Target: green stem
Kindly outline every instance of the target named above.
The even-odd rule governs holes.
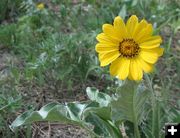
[[[27,138],[31,138],[31,125],[29,124],[27,125],[26,136]]]
[[[138,126],[137,115],[135,109],[136,108],[134,104],[133,105],[133,111],[134,125],[134,132],[135,138],[140,138],[140,134]],[[134,95],[132,101],[133,99],[133,103],[134,103],[135,97]],[[135,92],[134,90],[134,94],[135,96]]]
[[[159,126],[158,123],[159,125],[158,120],[158,115],[159,117],[158,112],[158,102],[156,100],[154,91],[152,86],[152,82],[147,74],[145,74],[145,77],[147,82],[149,86],[148,86],[151,92],[152,96],[152,133],[153,137],[158,138],[159,136]]]
[[[135,138],[140,138],[139,128],[138,127],[138,123],[136,122],[134,122],[134,132]]]

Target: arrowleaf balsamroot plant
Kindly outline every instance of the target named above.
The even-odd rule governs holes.
[[[111,75],[116,76],[118,76],[119,79],[123,80],[127,78],[131,80],[141,80],[143,76],[143,71],[147,73],[147,72],[151,72],[153,69],[153,65],[163,53],[163,48],[159,47],[162,40],[160,36],[152,36],[153,30],[152,24],[150,24],[145,20],[144,19],[139,22],[138,23],[138,18],[134,15],[132,15],[129,19],[126,24],[124,22],[120,16],[116,17],[114,21],[113,25],[108,24],[104,24],[102,28],[103,29],[103,33],[99,34],[96,39],[100,42],[96,45],[96,50],[99,54],[99,59],[101,63],[101,66],[105,66],[111,63],[110,67],[110,71]]]
[[[139,138],[142,137],[151,137],[158,138],[164,135],[160,133],[161,129],[156,124],[158,120],[159,114],[157,116],[155,106],[156,100],[152,89],[152,84],[148,76],[146,74],[146,78],[149,85],[149,89],[144,85],[143,81],[137,82],[138,80],[142,80],[143,76],[143,72],[147,73],[153,71],[153,66],[157,61],[159,57],[163,54],[163,48],[160,48],[160,44],[162,40],[160,36],[153,36],[153,26],[143,19],[139,23],[137,17],[134,15],[128,19],[126,25],[120,16],[116,17],[113,25],[107,24],[103,25],[103,32],[96,37],[99,42],[96,46],[96,50],[99,54],[99,58],[102,66],[110,64],[110,73],[114,76],[118,76],[120,82],[118,87],[112,96],[98,91],[94,88],[87,88],[87,94],[90,100],[82,103],[76,102],[63,104],[59,103],[51,103],[43,107],[38,111],[28,111],[21,115],[11,124],[11,128],[14,129],[19,126],[38,121],[56,121],[78,125],[88,131],[92,137],[120,138],[124,136]],[[152,119],[151,123],[146,123],[151,125],[147,133],[144,129],[147,116]],[[134,125],[130,134],[128,130],[133,127],[129,123]],[[121,131],[123,128],[125,131]],[[128,129],[124,128],[128,127]]]

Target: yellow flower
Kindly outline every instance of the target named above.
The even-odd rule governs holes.
[[[96,46],[96,50],[98,53],[101,66],[105,66],[109,64],[110,64],[110,74],[114,76],[117,76],[119,79],[124,80],[128,77],[131,80],[141,80],[143,76],[143,72],[147,73],[152,71],[153,69],[153,64],[155,64],[160,56],[162,56],[164,49],[159,47],[162,40],[160,36],[153,36],[153,29],[152,24],[150,24],[145,20],[144,19],[139,22],[138,23],[138,18],[134,15],[132,15],[128,20],[126,24],[124,22],[121,17],[117,16],[114,20],[114,21],[113,25],[109,24],[104,24],[102,28],[103,29],[103,33],[98,34],[96,38],[99,42]]]
[[[44,3],[41,3],[37,5],[37,9],[41,10],[44,9],[45,5],[44,7]]]

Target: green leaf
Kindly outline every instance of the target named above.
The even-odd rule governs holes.
[[[180,121],[180,111],[174,108],[171,108],[169,112],[167,113],[169,113],[168,120],[170,122],[179,123]]]
[[[125,81],[123,85],[117,89],[117,92],[112,102],[111,101],[112,113],[112,119],[116,121],[128,120],[129,121],[133,123],[135,122],[139,123],[143,116],[144,111],[145,112],[144,108],[145,102],[149,94],[148,90],[146,89],[145,88],[145,87],[138,85],[138,83],[130,81]]]
[[[87,87],[86,91],[88,96],[91,101],[95,101],[90,104],[93,104],[93,106],[91,105],[92,106],[88,108],[87,106],[87,109],[85,111],[85,116],[89,115],[89,113],[93,113],[92,112],[96,114],[102,118],[108,120],[112,119],[111,118],[111,106],[110,108],[109,104],[111,101],[111,97],[108,95],[104,93],[98,92],[100,91],[95,88],[93,88]]]
[[[114,98],[111,103],[112,113],[112,120],[113,120],[118,123],[118,122],[125,121],[129,121],[133,123],[134,125],[134,137],[136,138],[140,138],[140,134],[138,126],[142,120],[143,115],[144,117],[144,112],[147,110],[144,110],[146,101],[149,93],[146,89],[137,83],[133,81],[126,80],[117,90],[116,95],[114,95]]]
[[[124,4],[121,9],[118,15],[121,16],[122,19],[126,19],[125,18],[127,14],[127,9],[126,4]]]
[[[93,113],[91,113],[90,116],[89,115],[86,119],[87,122],[91,122],[95,127],[94,128],[94,132],[101,136],[105,138],[122,138],[122,136],[119,130],[118,131],[118,127],[114,126],[113,123],[107,120],[104,120],[95,114]]]
[[[100,91],[95,88],[93,88],[87,87],[86,91],[88,96],[91,101],[95,101],[93,102],[92,102],[90,107],[87,107],[87,109],[85,111],[86,120],[91,122],[95,127],[94,128],[94,132],[98,134],[104,133],[103,134],[103,136],[106,137],[121,138],[122,136],[120,132],[119,128],[114,125],[113,124],[111,120],[111,110],[110,103],[112,99],[110,96],[104,93],[98,92]]]
[[[96,90],[98,89],[91,87],[93,88],[87,87],[86,91],[89,99],[92,101],[95,101],[100,104],[101,107],[108,106],[108,105],[111,101],[111,97],[108,95],[104,93],[99,92],[99,90]]]
[[[71,122],[70,118],[68,118],[68,114],[66,109],[65,106],[57,103],[51,103],[43,107],[38,111],[34,111],[34,112],[29,111],[24,113],[18,117],[16,119],[11,125],[11,128],[14,129],[19,126],[27,124],[38,121],[57,121],[61,120],[61,122]]]
[[[114,124],[109,120],[110,116],[110,108],[108,107],[100,107],[100,104],[94,101],[95,102],[77,103],[73,102],[73,103],[62,104],[58,103],[52,103],[48,104],[43,107],[38,111],[30,111],[26,112],[18,117],[16,119],[10,126],[13,130],[18,127],[23,125],[28,124],[39,121],[57,121],[61,123],[72,124],[79,125],[79,126],[84,128],[88,131],[93,135],[97,137],[102,136],[106,137],[107,136],[111,136],[111,135],[116,138],[117,137],[121,137],[120,131],[118,131],[118,127],[112,125]],[[95,131],[93,132],[92,128],[98,128],[101,123],[102,129],[101,127],[101,131]],[[108,119],[107,119],[103,117],[104,114],[108,115]],[[100,122],[100,124],[99,123],[95,123],[96,121]],[[92,126],[93,124],[93,127],[89,127]]]

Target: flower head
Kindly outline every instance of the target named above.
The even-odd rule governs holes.
[[[44,3],[40,3],[37,5],[37,9],[41,10],[44,9],[45,6]]]
[[[99,42],[96,46],[96,50],[98,53],[101,66],[105,66],[110,64],[110,74],[114,76],[118,76],[119,79],[123,80],[127,78],[127,77],[132,80],[141,80],[143,76],[143,72],[147,73],[152,71],[153,69],[153,64],[155,64],[160,56],[162,56],[164,49],[159,47],[162,41],[161,37],[157,35],[156,36],[152,36],[153,30],[152,24],[149,23],[145,20],[144,19],[139,22],[138,23],[138,18],[134,15],[132,15],[128,20],[126,24],[124,22],[120,16],[116,17],[114,21],[113,25],[109,24],[104,24],[102,28],[103,29],[103,33],[98,34],[96,38]]]

